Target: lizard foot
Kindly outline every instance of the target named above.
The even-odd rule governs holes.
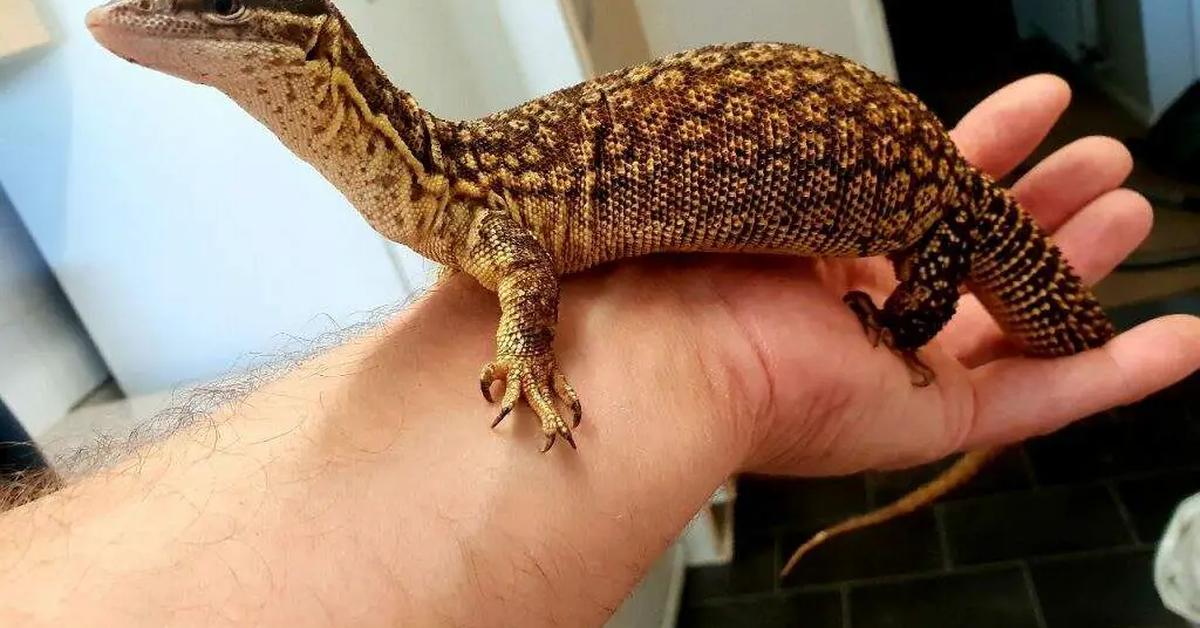
[[[884,323],[885,312],[876,306],[869,295],[860,291],[850,291],[842,299],[858,317],[870,342],[877,348],[881,342],[902,359],[908,368],[913,378],[913,386],[924,387],[930,385],[934,379],[934,372],[919,358],[915,349],[904,349],[896,347],[893,333]]]
[[[533,356],[503,356],[483,367],[480,379],[480,389],[485,399],[490,403],[495,402],[490,389],[496,380],[504,380],[504,389],[500,412],[492,424],[493,429],[510,414],[519,400],[523,397],[539,417],[544,437],[543,454],[552,447],[559,436],[563,437],[572,447],[577,448],[570,428],[579,426],[582,416],[582,408],[575,391],[557,365],[553,354]],[[554,405],[556,396],[569,405],[573,415],[572,425],[568,426]]]

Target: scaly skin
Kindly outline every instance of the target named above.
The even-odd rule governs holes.
[[[496,359],[481,372],[481,390],[490,401],[493,381],[505,380],[498,423],[524,398],[541,420],[547,450],[559,435],[575,446],[570,427],[555,407],[559,399],[571,406],[575,425],[581,417],[580,401],[556,363],[552,348],[561,276],[610,261],[664,251],[761,252],[828,257],[888,255],[901,283],[881,308],[860,292],[845,297],[874,342],[884,342],[907,362],[922,386],[934,376],[915,355],[951,318],[962,286],[969,286],[1029,355],[1064,355],[1099,346],[1114,334],[1108,319],[1041,230],[1004,189],[962,159],[939,120],[909,92],[847,59],[796,45],[753,43],[706,47],[613,73],[479,120],[456,122],[437,119],[387,80],[337,10],[323,0],[119,0],[89,14],[88,22],[99,42],[131,61],[224,91],[339,188],[377,232],[453,269],[464,271],[498,294],[501,306]],[[993,452],[976,452],[906,501],[830,530],[834,535],[926,504],[967,478]]]

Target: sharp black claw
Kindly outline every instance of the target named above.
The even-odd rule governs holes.
[[[545,437],[545,441],[540,451],[544,454],[552,448],[555,443],[556,439],[556,434],[546,434]]]
[[[562,434],[565,439],[574,450],[578,449],[574,440],[573,436],[569,430],[562,430]]]
[[[878,321],[878,309],[868,294],[861,291],[852,291],[843,296],[843,301],[856,316],[873,347],[879,347],[882,335],[882,329]]]
[[[927,387],[934,381],[935,375],[932,369],[925,364],[920,359],[915,352],[905,352],[903,356],[907,365],[914,377],[912,382],[915,387]]]
[[[582,407],[580,401],[575,401],[571,404],[571,408],[573,413],[573,427],[577,427],[580,425],[582,418]]]
[[[480,381],[480,389],[483,396],[488,403],[495,403],[491,393],[490,388],[490,382]]]
[[[491,425],[491,428],[494,428],[502,422],[512,411],[512,407],[504,407],[501,411],[497,417]]]

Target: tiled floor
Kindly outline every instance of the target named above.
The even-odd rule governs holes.
[[[690,569],[680,621],[682,626],[794,626],[842,628],[904,627],[1163,628],[1187,625],[1163,608],[1152,585],[1152,549],[1173,508],[1186,496],[1200,491],[1200,372],[1176,387],[1114,414],[1099,416],[1013,449],[989,467],[981,477],[934,508],[833,541],[805,559],[787,580],[775,576],[795,545],[821,526],[891,500],[935,474],[946,462],[903,472],[823,480],[744,478],[739,485],[735,522],[736,546],[733,564]],[[1113,316],[1125,328],[1165,311],[1200,311],[1200,290],[1165,302],[1116,309]]]

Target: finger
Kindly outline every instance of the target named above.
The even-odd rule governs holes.
[[[1059,247],[1062,253],[1086,285],[1093,285],[1105,277],[1143,242],[1150,232],[1153,221],[1152,207],[1146,198],[1135,191],[1123,188],[1109,191],[1092,201],[1068,220],[1052,238]]]
[[[1077,140],[1058,150],[1038,164],[1012,187],[1013,194],[1025,209],[1031,213],[1044,228],[1053,233],[1077,211],[1102,194],[1120,186],[1132,171],[1133,161],[1128,149],[1120,142],[1109,137],[1093,136]]]
[[[1064,80],[1052,75],[1042,74],[1028,77],[1012,83],[989,96],[968,112],[950,134],[964,157],[978,168],[997,178],[1003,177],[1030,154],[1045,137],[1070,102],[1070,88]]]
[[[1107,275],[1144,240],[1150,231],[1153,215],[1150,204],[1142,195],[1127,189],[1117,189],[1100,196],[1072,216],[1053,238],[1064,256],[1087,285],[1092,285]],[[1013,353],[1013,349],[994,320],[977,298],[964,298],[955,317],[940,338],[949,351],[968,367],[974,367],[1001,356]]]
[[[1200,365],[1200,318],[1178,314],[1151,321],[1119,336],[1103,347],[1073,356],[1055,359],[1009,358],[976,369],[970,374],[976,391],[976,413],[972,429],[963,446],[968,448],[1009,443],[1056,430],[1076,420],[1118,406],[1133,403],[1194,373]]]

